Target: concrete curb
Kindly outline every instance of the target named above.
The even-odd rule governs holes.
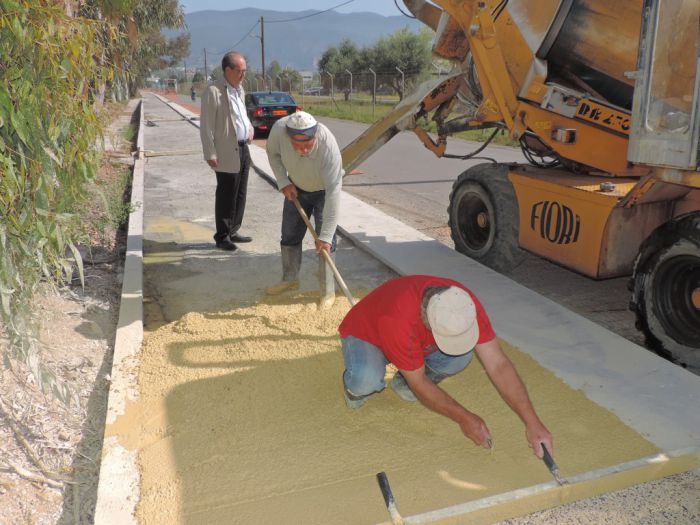
[[[144,120],[144,99],[139,104],[139,125],[136,145],[138,155],[134,163],[131,196],[132,211],[129,220],[120,309],[115,341],[112,370],[110,375],[112,379],[109,392],[95,514],[95,524],[136,524],[135,509],[139,499],[139,474],[137,462],[137,451],[129,450],[120,445],[116,436],[110,435],[110,426],[125,412],[128,403],[138,398],[137,381],[137,356],[140,352],[143,340],[143,230],[144,174],[145,168],[143,124]]]

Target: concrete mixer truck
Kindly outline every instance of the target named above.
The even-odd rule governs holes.
[[[698,155],[700,126],[700,0],[489,0],[402,0],[412,14],[435,31],[433,53],[455,65],[449,76],[423,84],[342,151],[345,169],[354,168],[401,130],[413,130],[422,143],[439,157],[447,157],[447,137],[459,131],[489,128],[503,130],[519,143],[528,162],[520,164],[483,163],[466,169],[453,183],[447,216],[456,250],[502,272],[514,266],[526,250],[597,280],[630,274],[631,308],[636,312],[638,325],[656,351],[683,364],[700,367],[700,172]],[[427,132],[425,122],[434,121],[436,131]]]

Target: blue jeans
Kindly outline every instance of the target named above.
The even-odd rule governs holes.
[[[352,336],[349,336],[341,339],[345,368],[343,378],[346,389],[355,396],[365,396],[382,390],[386,387],[384,379],[386,367],[389,362],[379,348],[372,344]],[[461,356],[450,356],[439,351],[436,351],[425,357],[425,366],[444,376],[452,376],[466,368],[473,358],[473,350]]]
[[[281,245],[286,246],[296,246],[301,244],[307,231],[307,227],[292,201],[285,199],[283,209],[281,239]],[[317,235],[320,233],[323,221],[323,212],[325,201],[325,190],[313,192],[308,192],[298,189],[298,201],[309,219],[313,215],[314,222]],[[331,252],[335,252],[336,248],[336,237],[334,233],[331,245]]]

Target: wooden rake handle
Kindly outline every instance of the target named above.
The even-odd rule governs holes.
[[[321,253],[327,263],[332,270],[336,280],[351,305],[355,305],[356,301],[349,290],[328,252],[322,248]],[[314,228],[304,210],[296,197],[293,201],[296,208],[313,237],[315,241],[319,240]]]

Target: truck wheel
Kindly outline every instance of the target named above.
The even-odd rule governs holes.
[[[700,367],[700,213],[695,212],[674,219],[656,229],[643,244],[635,263],[633,276],[630,282],[633,294],[630,306],[637,316],[638,327],[643,330],[650,344],[659,354],[687,366]]]
[[[519,208],[513,187],[507,177],[508,166],[496,164],[480,164],[469,169],[460,175],[453,185],[448,210],[449,223],[456,250],[502,273],[508,273],[523,261],[524,253],[518,245]]]

